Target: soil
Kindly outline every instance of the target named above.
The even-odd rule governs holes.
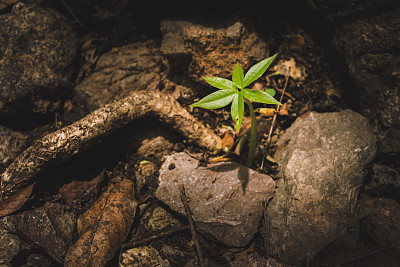
[[[43,0],[40,4],[54,9],[66,16],[76,32],[81,44],[81,55],[75,70],[76,84],[90,71],[85,63],[93,53],[97,56],[123,45],[139,41],[156,40],[161,42],[160,21],[167,18],[191,19],[206,23],[225,17],[245,16],[251,18],[259,35],[268,42],[270,51],[280,52],[280,59],[293,59],[299,65],[304,66],[305,78],[301,80],[288,79],[283,103],[287,103],[288,115],[278,117],[270,146],[267,142],[270,123],[266,123],[265,132],[260,138],[259,152],[256,157],[254,168],[275,178],[277,167],[273,160],[267,160],[266,155],[274,155],[276,140],[295,119],[308,111],[329,112],[353,107],[355,103],[342,91],[350,85],[340,71],[326,46],[321,23],[315,23],[318,18],[307,17],[307,10],[300,4],[287,3],[240,10],[234,7],[220,9],[213,7],[209,9],[191,7],[187,10],[165,4],[156,8],[149,4],[132,1],[81,1],[73,0],[57,1]],[[126,242],[143,239],[158,231],[149,227],[153,212],[161,207],[174,216],[170,228],[187,224],[187,220],[172,212],[154,197],[154,192],[157,187],[158,171],[166,155],[176,152],[184,151],[201,158],[205,162],[214,155],[190,143],[154,119],[141,119],[115,132],[100,143],[62,163],[49,167],[42,175],[42,181],[34,190],[33,196],[17,213],[28,211],[48,203],[60,203],[77,218],[92,205],[113,177],[124,175],[136,177],[137,185],[136,197],[141,208]],[[22,130],[30,134],[26,147],[36,139],[80,119],[89,112],[71,93],[64,101],[64,106],[51,115],[29,118]],[[337,246],[328,251],[324,250],[312,264],[329,266],[341,258],[341,264],[348,266],[374,266],[377,261],[391,263],[392,254],[366,237],[354,249],[365,251],[366,258],[356,258]],[[189,230],[186,229],[151,242],[151,246],[164,253],[160,257],[168,260],[172,266],[191,266],[196,263],[196,253]],[[261,234],[257,234],[246,248],[232,248],[200,236],[203,252],[211,266],[228,266],[233,261],[253,252],[265,257],[264,241]],[[214,110],[192,109],[188,106],[203,95],[179,97],[178,102],[211,129],[219,129],[223,125],[234,128],[229,108]],[[60,193],[60,189],[74,181],[86,183],[100,176],[104,177],[94,181],[92,186],[70,201]],[[263,85],[277,90],[277,98],[282,94],[278,91],[285,87],[286,77],[281,74],[260,79]],[[30,253],[40,254],[43,259],[38,265],[45,266],[57,264],[41,250],[34,248],[21,251],[21,257],[27,260]],[[378,156],[375,163],[388,166],[399,171],[400,161],[394,156]],[[122,248],[106,266],[118,266],[119,256],[125,252]],[[186,84],[187,77],[181,73],[174,73],[172,78]],[[245,165],[247,156],[245,152],[233,159]],[[249,113],[245,110],[244,124],[249,121]],[[9,121],[5,121],[10,128],[19,128]],[[27,264],[19,260],[14,266]],[[0,172],[8,165],[2,162]],[[388,253],[386,258],[381,257],[382,253]],[[165,248],[174,248],[169,253]],[[273,119],[264,117],[269,122]],[[9,11],[4,9],[3,14]]]

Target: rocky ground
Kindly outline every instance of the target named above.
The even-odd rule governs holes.
[[[233,7],[225,9],[189,8],[185,11],[162,5],[157,10],[149,4],[126,1],[11,1],[0,1],[0,157],[1,184],[0,207],[0,266],[361,266],[396,266],[400,260],[400,164],[399,155],[400,103],[398,46],[400,7],[392,0],[373,3],[361,0],[349,2],[308,0],[240,9]],[[237,61],[245,69],[275,53],[280,53],[269,71],[251,86],[254,90],[275,89],[283,105],[276,117],[257,115],[258,144],[255,162],[251,169],[244,166],[247,157],[250,117],[246,108],[241,131],[237,133],[228,108],[207,110],[188,106],[214,90],[203,81],[204,76],[230,77]],[[196,231],[190,226],[193,219]]]

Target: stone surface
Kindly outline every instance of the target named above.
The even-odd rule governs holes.
[[[295,267],[291,265],[282,264],[271,258],[266,259],[261,257],[255,252],[254,253],[248,254],[242,258],[238,260],[231,262],[230,262],[229,266],[232,267]]]
[[[21,240],[11,231],[15,231],[15,227],[10,221],[8,217],[0,218],[0,267],[12,266],[12,262],[14,257],[18,254],[21,248]]]
[[[397,250],[397,259],[400,260],[400,205],[397,201],[390,199],[365,197],[360,202],[360,212],[363,217],[360,224],[362,234],[379,246],[386,247],[394,245],[395,251]]]
[[[0,15],[0,61],[0,114],[29,113],[34,112],[45,113],[61,106],[61,98],[65,95],[73,73],[73,65],[77,51],[77,40],[74,32],[65,18],[53,10],[40,8],[34,5],[30,5],[19,2],[13,8],[10,14]]]
[[[252,31],[250,27],[239,21],[235,21],[229,22],[229,25],[222,25],[214,28],[186,21],[176,20],[165,20],[161,22],[161,30],[163,34],[163,39],[161,47],[161,51],[168,59],[171,71],[176,71],[176,69],[188,74],[195,81],[204,83],[202,76],[215,76],[227,78],[231,78],[233,70],[237,61],[245,71],[254,63],[267,57],[268,49],[267,44],[259,38],[257,34]],[[228,22],[223,23],[228,24]]]
[[[73,234],[75,222],[74,216],[61,205],[56,203],[46,203],[44,206],[15,215],[10,216],[10,220],[18,231],[32,240],[39,245],[58,257],[63,258],[68,248],[72,243]]]
[[[400,21],[400,7],[397,0],[368,1],[364,0],[345,1],[339,0],[326,1],[322,0],[307,0],[310,6],[320,14],[324,14],[325,19],[332,23],[333,28],[329,43],[337,53],[336,59],[341,67],[348,75],[353,83],[347,96],[350,102],[358,102],[361,114],[367,117],[378,135],[380,152],[385,153],[400,152],[400,59],[398,55],[400,48],[400,32],[398,28]]]
[[[159,51],[159,45],[153,39],[142,43],[133,43],[120,47],[114,51],[111,51],[101,55],[96,64],[91,74],[80,82],[74,89],[76,96],[89,111],[96,109],[114,101],[127,97],[131,92],[139,90],[154,90],[158,88],[163,75],[163,71],[166,67]]]
[[[185,216],[185,211],[179,193],[179,187],[182,183],[190,200],[189,204],[198,230],[203,233],[211,236],[219,241],[231,246],[243,246],[247,244],[258,230],[260,219],[263,213],[262,202],[268,202],[275,190],[275,182],[268,176],[254,171],[234,162],[210,164],[206,167],[199,166],[199,161],[184,153],[177,153],[168,157],[160,169],[159,186],[156,192],[156,196],[174,210]]]
[[[0,164],[6,164],[12,162],[16,157],[23,149],[26,144],[27,140],[27,135],[19,131],[15,131],[6,127],[0,125]]]
[[[49,266],[46,257],[36,254],[36,248],[32,246],[33,242],[49,253],[60,258],[63,258],[67,249],[72,242],[75,220],[71,212],[65,210],[62,205],[55,203],[47,203],[43,206],[32,210],[25,211],[21,213],[1,218],[0,223],[0,266],[12,266],[26,261],[26,266]]]
[[[319,251],[339,236],[345,234],[350,221],[353,221],[354,209],[357,202],[360,188],[367,173],[366,165],[374,159],[376,151],[376,139],[369,126],[367,119],[349,109],[333,113],[321,113],[311,112],[299,117],[281,137],[277,143],[278,149],[274,157],[280,166],[280,178],[277,183],[278,188],[267,210],[269,230],[268,240],[269,244],[269,255],[284,263],[291,264],[298,266],[307,263]]]
[[[365,185],[364,190],[369,195],[374,197],[391,198],[399,202],[400,202],[400,173],[394,169],[388,166],[376,164],[374,164],[370,177],[370,181]]]

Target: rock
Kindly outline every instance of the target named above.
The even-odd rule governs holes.
[[[61,259],[65,256],[65,252],[72,242],[74,228],[75,222],[73,214],[65,210],[62,205],[55,203],[47,203],[43,206],[32,210],[25,211],[21,213],[1,218],[0,223],[0,266],[7,266],[18,265],[25,260],[27,266],[50,266],[47,258],[40,253],[36,254],[37,247],[31,245],[34,243],[41,247],[49,254]]]
[[[293,266],[279,263],[275,260],[271,258],[265,259],[261,257],[256,253],[251,253],[240,259],[232,262],[231,261],[229,267],[259,267],[263,266],[268,267],[295,267]]]
[[[254,171],[234,162],[210,164],[206,167],[199,166],[199,161],[184,153],[177,153],[168,157],[160,169],[159,186],[156,192],[157,197],[175,211],[186,216],[179,192],[179,187],[182,183],[190,200],[189,205],[193,213],[193,217],[200,232],[211,236],[219,241],[231,246],[243,246],[247,244],[258,230],[258,226],[263,212],[263,201],[267,203],[275,191],[275,182],[268,176]]]
[[[158,207],[155,207],[151,214],[147,213],[144,214],[143,219],[145,221],[147,221],[144,226],[147,231],[154,232],[160,231],[163,229],[168,227],[171,228],[179,226],[181,223],[175,218],[166,210],[160,206],[156,206]]]
[[[19,232],[40,246],[44,248],[49,252],[61,258],[65,256],[68,247],[72,244],[72,240],[75,222],[74,215],[68,211],[61,205],[56,203],[46,203],[44,206],[31,210],[23,212],[17,215],[10,216],[10,221]]]
[[[398,55],[400,48],[400,32],[397,26],[400,22],[400,7],[397,0],[372,1],[355,0],[351,1],[334,0],[330,1],[316,0],[307,0],[319,14],[325,14],[326,19],[335,26],[329,42],[337,53],[337,58],[341,68],[345,70],[354,83],[351,87],[354,91],[349,93],[349,100],[359,102],[360,112],[369,119],[378,135],[380,152],[385,153],[400,152],[400,59]]]
[[[381,131],[380,137],[382,144],[379,148],[383,153],[400,152],[400,60],[396,53],[400,48],[398,41],[400,35],[393,21],[400,23],[400,8],[398,8],[379,15],[364,17],[346,25],[338,30],[334,40],[337,50],[341,52],[346,64],[348,72],[357,85],[357,92],[360,96],[362,108],[362,113],[370,119]],[[383,145],[391,142],[391,146]]]
[[[13,161],[16,157],[23,149],[26,144],[27,140],[27,135],[21,132],[12,130],[0,125],[0,164],[6,164]]]
[[[0,267],[8,266],[12,266],[13,260],[15,256],[17,256],[20,251],[21,241],[12,231],[15,231],[15,227],[10,221],[8,217],[4,217],[0,219],[0,237],[1,235],[0,242]]]
[[[305,264],[319,251],[339,236],[346,233],[349,222],[353,220],[354,210],[358,197],[360,188],[367,173],[366,165],[374,159],[376,151],[376,139],[365,118],[349,109],[333,113],[322,113],[310,112],[299,118],[285,132],[277,142],[278,149],[274,157],[280,166],[278,185],[275,196],[269,204],[267,210],[269,230],[268,238],[269,248],[269,255],[275,258],[279,261],[297,266]]]
[[[10,14],[0,15],[0,71],[0,114],[12,114],[19,113],[28,114],[33,112],[40,113],[46,113],[62,106],[60,99],[67,93],[73,71],[73,65],[77,52],[77,40],[74,32],[65,18],[53,10],[40,8],[34,5],[30,5],[19,2],[13,8]]]
[[[125,251],[121,254],[121,261],[119,266],[124,267],[130,266],[134,267],[147,266],[172,266],[167,259],[163,259],[159,252],[151,246],[141,246],[143,247],[132,248]]]
[[[400,203],[400,173],[394,169],[388,166],[376,164],[374,164],[371,175],[371,178],[368,184],[365,185],[364,189],[367,194],[371,196],[376,197],[392,198]]]
[[[394,245],[397,252],[397,263],[400,259],[399,249],[400,251],[400,204],[396,201],[391,199],[377,198],[365,197],[360,204],[360,212],[363,216],[360,225],[362,234],[379,246],[386,247]]]
[[[131,92],[139,90],[154,90],[158,88],[163,75],[163,69],[166,69],[162,56],[159,51],[159,45],[154,40],[150,40],[143,43],[134,43],[123,46],[100,56],[91,74],[80,82],[74,89],[77,98],[88,111],[92,111],[107,104],[121,99],[128,96]]]
[[[163,20],[161,23],[161,29],[163,36],[161,51],[168,59],[172,71],[178,68],[181,72],[188,73],[193,80],[204,83],[202,76],[215,76],[227,78],[231,77],[237,61],[245,71],[254,63],[267,57],[268,51],[267,44],[259,38],[257,34],[241,22],[231,22],[230,26],[225,26],[212,28],[186,21],[176,20]]]

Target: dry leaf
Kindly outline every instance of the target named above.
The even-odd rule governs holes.
[[[226,155],[222,155],[224,156],[219,156],[211,159],[207,162],[209,163],[213,163],[224,162],[230,161],[233,159]]]
[[[35,183],[34,183],[29,186],[13,194],[8,198],[2,202],[0,204],[0,217],[6,216],[20,209],[28,200],[32,192]]]
[[[221,139],[222,143],[223,150],[226,152],[230,150],[233,147],[234,143],[234,138],[232,134],[233,133],[228,132],[224,132],[224,133]]]
[[[104,174],[102,173],[89,181],[75,181],[75,180],[67,184],[63,185],[59,191],[60,194],[62,199],[64,200],[66,204],[71,205],[73,204],[74,200],[76,200],[82,198],[85,194],[86,193],[91,191],[95,189],[97,185],[103,181],[104,179]]]
[[[289,106],[287,103],[284,103],[281,107],[280,105],[279,114],[279,115],[288,116],[289,114],[288,110]]]
[[[306,76],[305,69],[303,66],[297,66],[296,62],[295,62],[294,58],[289,59],[291,60],[281,60],[274,66],[272,70],[279,71],[282,75],[286,76],[290,76],[293,80],[300,80],[300,81],[304,80]]]
[[[253,111],[261,114],[264,116],[273,116],[279,113],[278,112],[276,109],[272,108],[258,108]]]
[[[65,258],[65,266],[104,266],[109,260],[113,258],[115,252],[126,238],[134,218],[137,205],[134,193],[134,182],[126,178],[121,179],[110,185],[106,192],[102,194],[93,206],[78,219],[77,227],[80,238],[74,245],[70,247]]]

